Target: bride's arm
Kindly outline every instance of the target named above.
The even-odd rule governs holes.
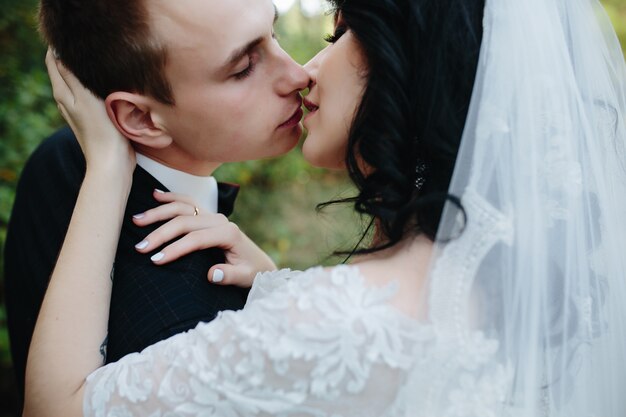
[[[96,99],[72,77],[60,74],[54,59],[49,52],[46,60],[59,108],[77,135],[87,161],[87,169],[68,231],[40,311],[30,347],[27,366],[24,416],[82,416],[83,389],[86,376],[104,364],[99,348],[106,336],[111,287],[111,273],[125,206],[131,184],[135,161],[130,144],[110,125],[101,101]],[[82,108],[81,115],[76,114],[76,108]]]

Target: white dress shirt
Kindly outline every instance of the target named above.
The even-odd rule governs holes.
[[[191,197],[195,201],[199,208],[210,213],[217,213],[218,205],[218,189],[217,182],[213,176],[197,176],[168,167],[156,161],[138,153],[136,155],[137,164],[155,178],[172,192],[186,195]]]

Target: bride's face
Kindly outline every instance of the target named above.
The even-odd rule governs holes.
[[[303,145],[303,153],[306,160],[313,165],[330,169],[344,168],[349,131],[361,100],[366,83],[367,66],[359,44],[353,34],[345,25],[339,14],[335,26],[335,33],[331,37],[331,43],[304,66],[311,79],[310,93],[305,97],[304,104],[311,111],[305,118],[303,124],[309,133]]]

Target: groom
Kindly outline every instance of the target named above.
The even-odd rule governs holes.
[[[223,253],[215,249],[196,252],[168,265],[156,266],[150,260],[150,255],[139,254],[133,247],[158,226],[138,228],[131,217],[158,205],[151,195],[156,188],[192,195],[202,211],[230,214],[238,188],[215,183],[210,174],[222,163],[282,155],[294,147],[300,135],[300,91],[308,86],[308,75],[279,46],[272,35],[276,12],[271,0],[186,1],[150,0],[80,0],[41,0],[40,25],[45,38],[64,64],[91,90],[105,100],[107,111],[116,128],[130,140],[139,156],[114,265],[108,342],[101,349],[108,363],[172,335],[195,327],[199,321],[211,321],[220,310],[242,308],[248,292],[239,288],[209,284],[206,273],[213,264],[224,262]],[[64,238],[85,168],[80,148],[69,129],[63,129],[44,142],[29,159],[20,179],[6,242],[6,293],[10,339],[19,390],[23,392],[26,357],[37,315],[51,273]]]

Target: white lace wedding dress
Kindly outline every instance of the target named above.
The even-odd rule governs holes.
[[[88,377],[84,405],[85,416],[206,416],[232,417],[237,416],[405,416],[407,403],[418,401],[426,411],[429,391],[406,392],[407,381],[413,373],[412,387],[433,385],[436,380],[436,374],[455,353],[437,348],[436,337],[432,327],[409,318],[389,303],[396,290],[396,284],[379,287],[367,285],[355,266],[340,266],[327,271],[319,266],[300,273],[286,270],[260,274],[256,279],[244,310],[223,312],[213,322],[200,324],[194,329],[149,347],[140,353],[128,355],[118,362],[101,368]],[[477,409],[467,403],[478,400],[480,409],[489,412],[489,402],[498,398],[477,385],[466,384],[466,393],[456,392],[456,405],[463,403],[464,412]],[[418,372],[410,373],[416,365]],[[450,415],[457,415],[452,407]]]

